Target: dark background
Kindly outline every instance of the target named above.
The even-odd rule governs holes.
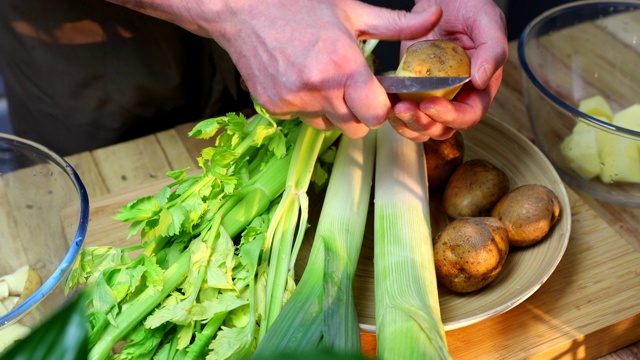
[[[507,22],[507,34],[510,41],[519,38],[522,31],[530,21],[545,11],[559,5],[571,2],[571,0],[496,0],[496,2],[501,8],[505,14]],[[374,54],[378,62],[378,67],[377,72],[381,72],[393,70],[397,68],[399,61],[399,43],[395,42],[380,42],[376,47]],[[363,0],[367,3],[383,7],[406,10],[409,11],[414,4],[414,0]]]
[[[526,25],[537,16],[543,12],[553,7],[570,2],[569,0],[496,0],[496,3],[502,8],[507,20],[507,32],[509,40],[516,40]],[[399,43],[395,42],[381,42],[376,48],[374,52],[379,64],[377,71],[382,72],[396,69],[399,61]],[[11,128],[8,121],[8,110],[4,93],[4,89],[2,79],[2,74],[0,74],[0,132],[11,133]],[[414,3],[414,0],[365,0],[365,2],[375,5],[398,9],[410,10]]]

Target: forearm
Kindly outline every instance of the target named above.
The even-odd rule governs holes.
[[[198,35],[206,37],[215,37],[212,32],[216,31],[216,27],[210,25],[215,25],[215,20],[225,6],[226,0],[204,1],[174,0],[106,0],[109,2],[126,7],[144,14],[170,22],[182,27],[187,30]]]

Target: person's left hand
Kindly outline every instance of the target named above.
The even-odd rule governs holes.
[[[443,13],[442,18],[436,28],[423,39],[447,39],[455,42],[464,48],[471,60],[471,81],[464,85],[452,102],[440,97],[426,99],[419,104],[409,101],[401,101],[394,105],[389,121],[400,134],[417,142],[423,142],[430,138],[445,139],[453,135],[456,130],[467,129],[476,125],[487,111],[496,94],[502,79],[502,68],[508,56],[505,16],[493,0],[417,0],[413,11],[437,3],[442,7]],[[401,53],[415,41],[402,43]]]

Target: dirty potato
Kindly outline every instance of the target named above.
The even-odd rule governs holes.
[[[535,244],[544,238],[559,218],[561,209],[559,200],[556,194],[550,189],[542,185],[534,184],[527,184],[516,188],[500,199],[491,212],[491,216],[500,220],[505,226],[509,235],[510,244],[513,246],[527,246]]]
[[[452,218],[482,216],[488,216],[494,206],[510,189],[510,184],[508,176],[500,169],[487,160],[481,159],[473,159],[464,162],[457,167],[450,177],[445,188],[443,195],[443,203],[446,214]]]
[[[463,162],[464,154],[464,142],[462,134],[459,131],[449,138],[444,140],[430,139],[423,144],[424,148],[427,167],[427,172],[429,191],[433,193],[440,192],[443,190],[449,178],[455,169]]]
[[[454,292],[466,293],[478,290],[492,282],[501,271],[509,251],[508,233],[504,225],[497,219],[490,217],[465,217],[456,219],[445,227],[436,237],[434,243],[434,257],[437,279],[441,285]]]

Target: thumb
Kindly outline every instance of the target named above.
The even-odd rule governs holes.
[[[396,10],[373,6],[359,1],[346,2],[351,8],[347,10],[354,30],[359,40],[369,39],[390,40],[410,40],[419,38],[424,36],[433,30],[438,23],[442,15],[442,10],[439,5],[433,4],[423,9],[417,7],[411,12]]]

